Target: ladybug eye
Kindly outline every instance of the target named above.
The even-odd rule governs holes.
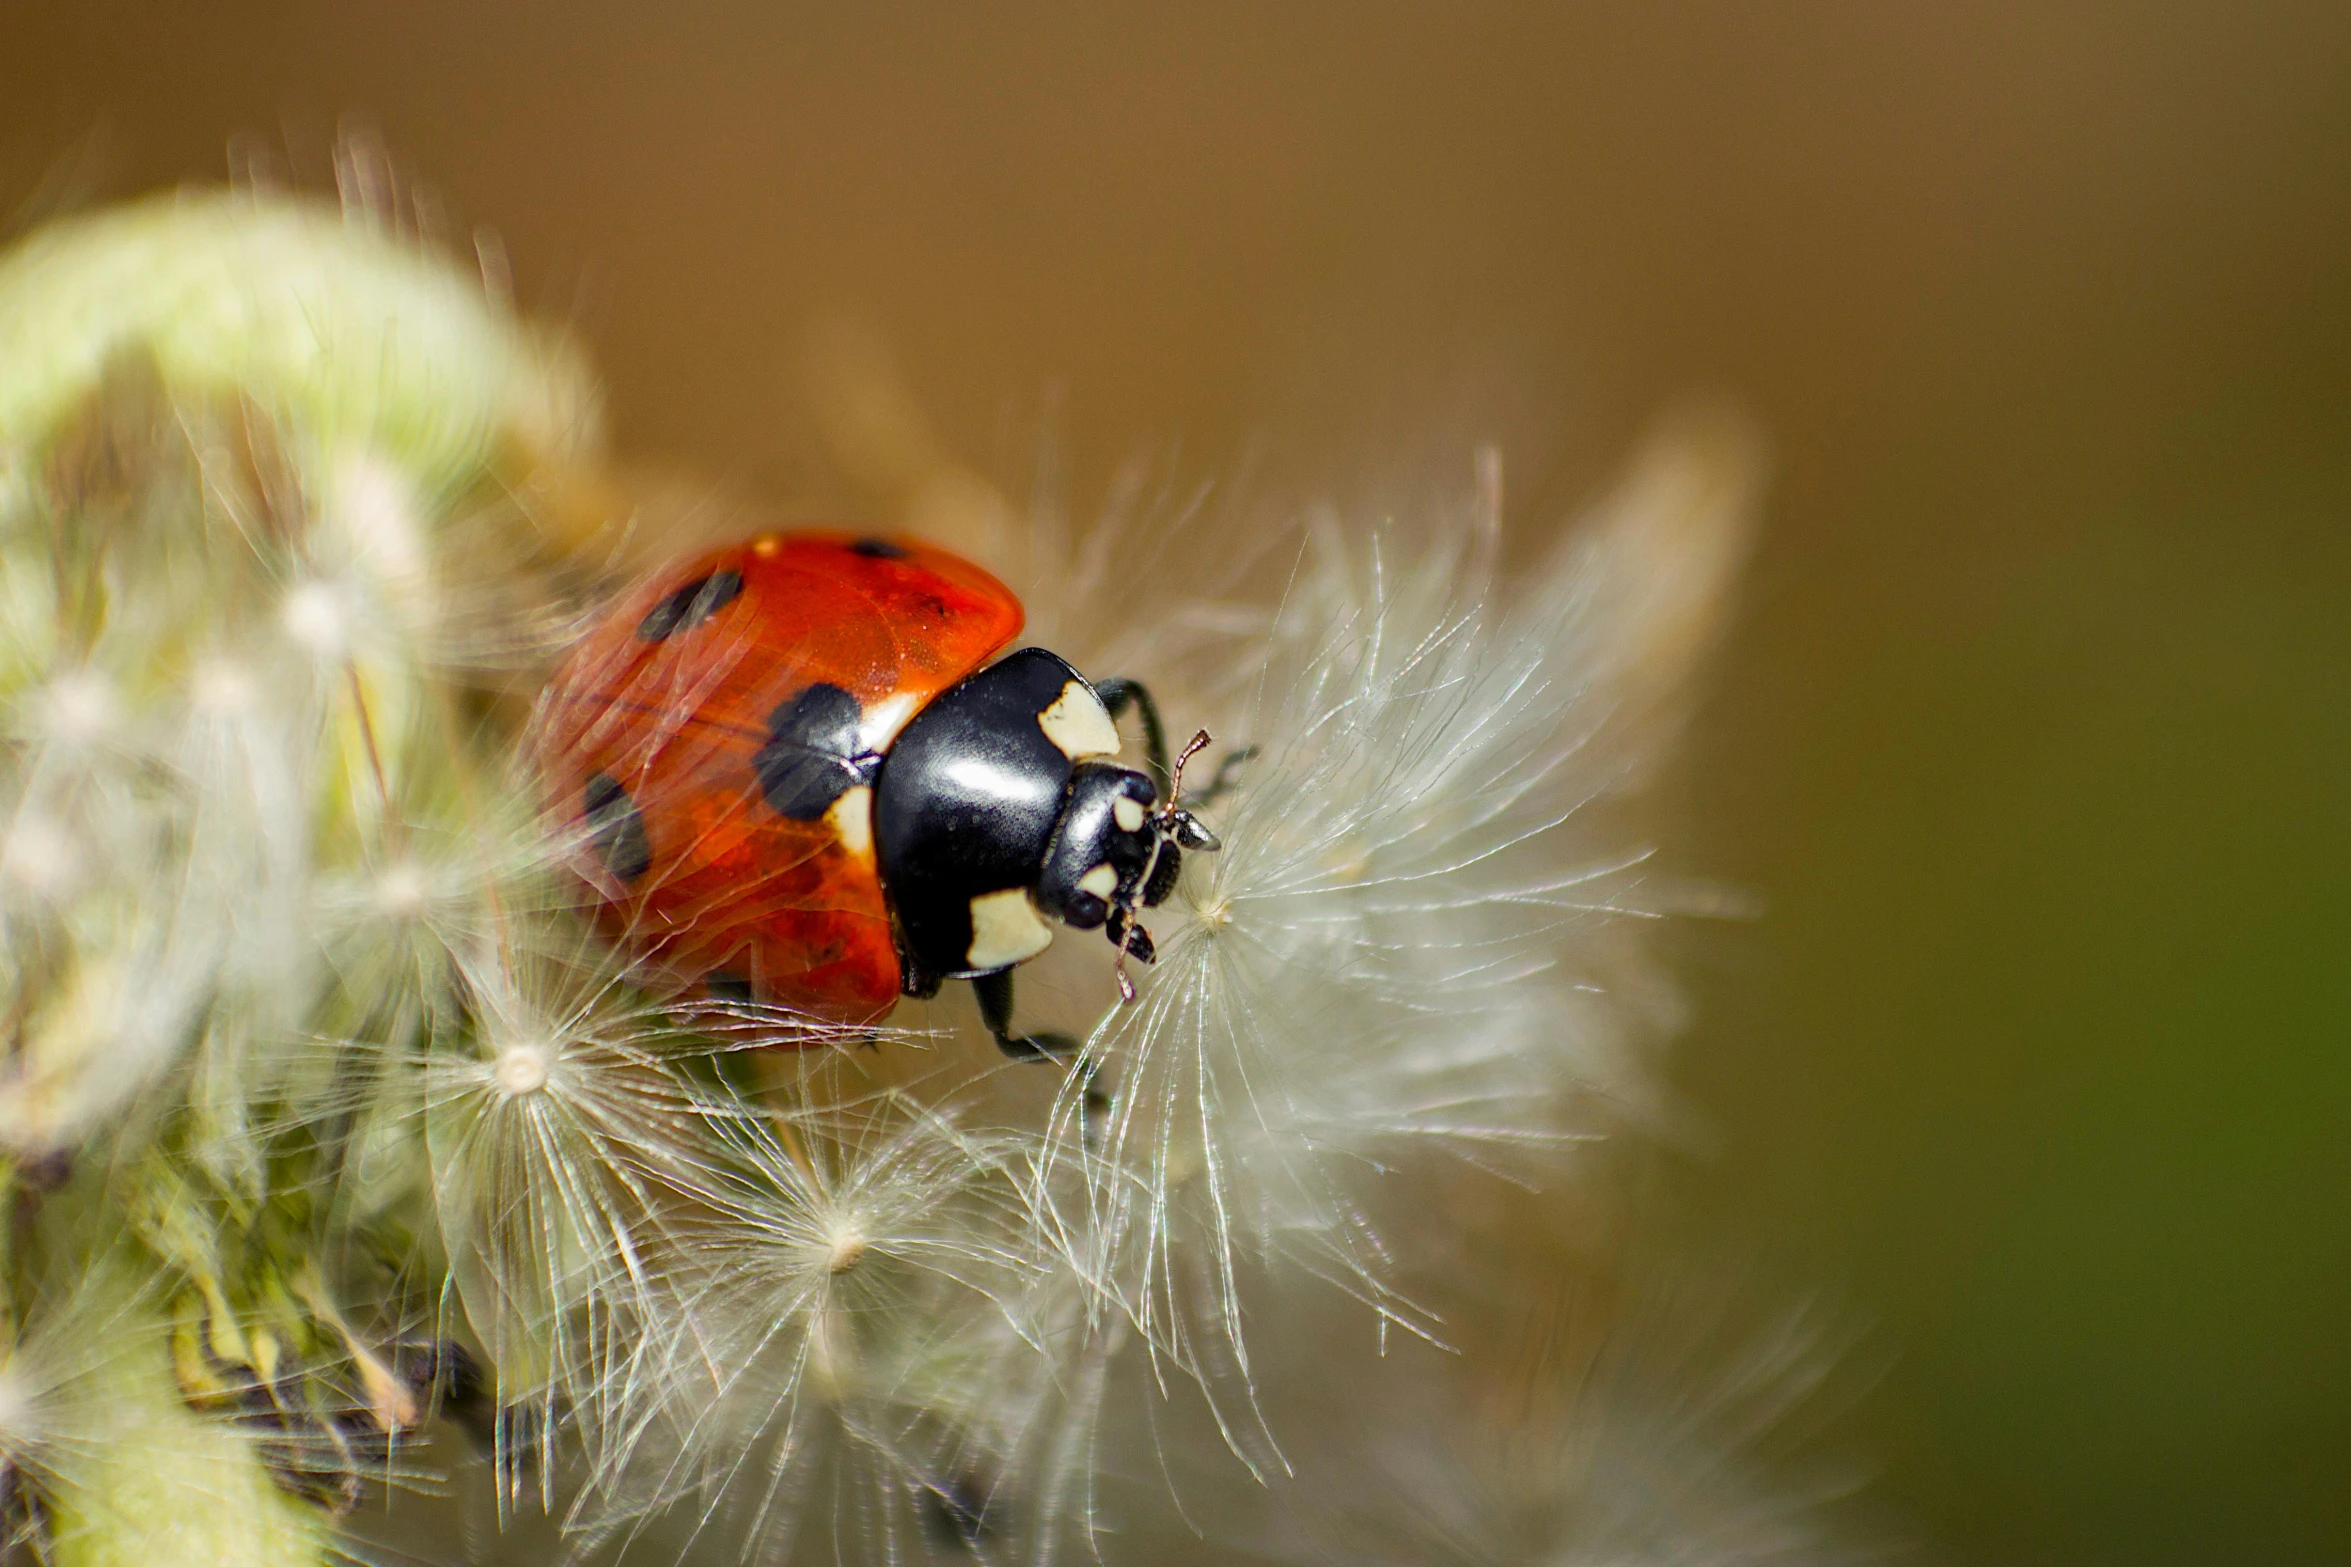
[[[744,582],[740,573],[728,568],[689,580],[667,595],[646,614],[637,627],[636,636],[646,642],[660,642],[682,630],[689,630],[712,617],[741,594]]]

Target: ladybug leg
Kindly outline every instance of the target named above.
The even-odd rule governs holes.
[[[1057,1032],[1015,1036],[1010,1030],[1014,999],[1013,970],[1006,968],[974,976],[971,982],[984,1022],[999,1049],[1012,1060],[1031,1061],[1071,1057],[1078,1051],[1078,1042]]]
[[[1132,679],[1120,677],[1099,682],[1095,691],[1114,721],[1122,717],[1131,706],[1139,711],[1145,732],[1145,746],[1152,779],[1164,797],[1170,789],[1170,766],[1163,722],[1154,699],[1141,683]]]

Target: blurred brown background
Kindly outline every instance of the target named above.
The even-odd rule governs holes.
[[[1092,6],[539,5],[137,6],[78,0],[0,18],[0,191],[33,214],[224,169],[235,132],[320,182],[338,126],[355,114],[460,217],[502,235],[526,306],[576,321],[608,371],[621,446],[778,495],[891,506],[823,467],[801,369],[810,343],[847,321],[891,349],[947,451],[1018,478],[1053,390],[1077,503],[1139,442],[1176,439],[1201,473],[1229,469],[1262,437],[1272,465],[1346,476],[1415,443],[1503,437],[1516,522],[1534,529],[1593,488],[1662,400],[1692,387],[1733,392],[1768,426],[1780,458],[1767,539],[1686,774],[1690,826],[1674,863],[1754,888],[1767,917],[1683,937],[1700,1011],[1680,1079],[1720,1135],[1687,1180],[1695,1228],[1790,1286],[1827,1285],[1888,1369],[1835,1436],[1880,1464],[1879,1495],[1965,1564],[2351,1560],[2351,621],[2351,7],[2174,5]]]

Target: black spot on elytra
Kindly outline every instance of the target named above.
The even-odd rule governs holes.
[[[724,970],[715,970],[706,975],[703,982],[706,990],[715,998],[726,1001],[748,1003],[753,999],[751,980],[747,978]]]
[[[622,881],[633,881],[643,876],[651,864],[652,846],[641,814],[618,780],[601,771],[586,780],[584,799],[589,844],[610,872]]]
[[[895,559],[904,558],[908,552],[902,547],[887,540],[875,537],[866,537],[856,541],[849,546],[851,552],[860,556],[879,559]]]
[[[880,758],[858,750],[858,726],[863,713],[856,699],[841,687],[819,682],[776,708],[769,717],[770,738],[753,756],[753,765],[763,797],[778,814],[797,820],[817,820],[852,786],[871,784]]]
[[[740,573],[729,568],[692,579],[668,594],[643,617],[635,633],[641,641],[657,642],[707,621],[739,596],[744,584]]]

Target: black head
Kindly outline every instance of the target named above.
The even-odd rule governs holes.
[[[1091,685],[1061,657],[1032,647],[1015,653],[939,694],[910,721],[880,765],[873,818],[878,867],[894,913],[911,992],[938,980],[996,972],[1039,954],[1053,938],[1046,917],[1079,929],[1103,928],[1129,954],[1149,960],[1149,939],[1132,919],[1135,909],[1162,901],[1175,884],[1181,847],[1212,848],[1215,840],[1187,813],[1161,806],[1151,777],[1116,761],[1120,740],[1116,724]]]

